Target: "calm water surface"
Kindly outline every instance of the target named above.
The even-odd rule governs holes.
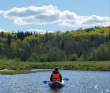
[[[1,75],[0,73],[0,93],[110,93],[110,72],[102,71],[83,71],[67,70],[60,70],[60,74],[61,73],[63,78],[65,77],[70,79],[69,81],[65,81],[65,87],[57,91],[51,90],[48,86],[47,84],[43,84],[42,81],[46,80],[49,81],[49,78],[52,72],[52,71],[39,72],[35,73],[27,74],[8,75]]]

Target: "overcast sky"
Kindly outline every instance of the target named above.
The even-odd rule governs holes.
[[[45,31],[51,32],[55,32],[58,30],[62,31],[62,32],[74,30],[81,28],[85,28],[97,26],[110,26],[110,0],[0,0],[0,31],[12,32],[25,31],[29,31],[41,33],[45,33]]]

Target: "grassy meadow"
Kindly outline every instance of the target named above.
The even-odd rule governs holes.
[[[29,73],[34,72],[29,70],[34,69],[54,69],[55,67],[59,67],[59,69],[74,70],[82,70],[97,71],[110,71],[110,61],[77,61],[67,62],[69,61],[65,62],[30,62],[26,61],[26,62],[14,60],[15,59],[12,59],[8,60],[0,60],[0,73],[3,74],[18,74],[25,73]],[[6,71],[3,69],[7,69]]]
[[[83,70],[98,71],[110,71],[110,61],[74,61],[72,62],[45,62],[43,63],[39,62],[41,63],[36,63],[34,62],[30,63],[26,62],[25,64],[32,66],[31,67],[31,68],[44,69],[54,69],[55,67],[59,67],[60,69],[73,70]]]

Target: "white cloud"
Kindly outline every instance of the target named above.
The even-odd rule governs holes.
[[[94,25],[107,25],[110,21],[109,17],[104,17],[93,15],[91,16],[86,17],[82,24],[85,25],[89,25],[87,26]]]
[[[92,26],[109,26],[110,24],[110,18],[108,17],[104,17],[93,15],[91,16],[77,16],[77,18],[72,20],[66,20],[61,22],[60,25],[65,26],[75,27],[79,27]]]
[[[1,11],[0,9],[0,14],[2,14],[6,11]]]
[[[4,15],[7,19],[8,18],[14,19],[14,23],[18,25],[31,24],[49,24],[54,23],[59,21],[60,16],[60,12],[57,8],[57,7],[50,5],[48,6],[38,7],[32,6],[25,8],[26,7],[20,8],[16,8],[16,7],[9,10],[4,13]]]
[[[0,29],[0,32],[3,32],[1,31],[5,32],[7,32],[3,29]]]
[[[32,24],[36,24],[40,25],[47,24],[53,24],[57,22],[60,24],[58,25],[73,27],[77,27],[92,26],[98,26],[98,25],[102,26],[106,26],[110,25],[109,23],[110,19],[109,17],[103,17],[94,15],[88,16],[82,16],[75,14],[77,13],[71,12],[68,10],[62,11],[58,10],[57,6],[49,5],[47,6],[38,7],[34,6],[27,7],[17,8],[15,7],[7,11],[5,11],[4,15],[6,18],[13,19],[15,24],[19,25]]]
[[[30,29],[26,31],[31,32],[32,32],[35,33],[33,32],[42,34],[46,33],[46,31],[46,30],[34,29]],[[47,32],[52,33],[52,31],[47,31]]]

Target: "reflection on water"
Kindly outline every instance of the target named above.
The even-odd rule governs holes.
[[[39,72],[35,73],[27,74],[8,75],[0,75],[0,93],[110,93],[110,72],[96,71],[82,71],[66,70],[60,70],[61,75],[62,73],[63,78],[65,77],[69,78],[69,81],[65,81],[65,87],[59,90],[51,90],[48,86],[47,84],[43,84],[42,81],[46,80],[49,81],[50,76],[52,72],[52,71]]]

